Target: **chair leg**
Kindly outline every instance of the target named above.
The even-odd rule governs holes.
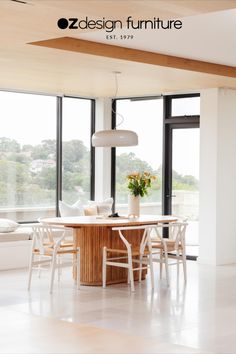
[[[28,283],[28,291],[30,290],[31,284],[32,274],[32,270],[34,258],[34,254],[32,253],[31,252],[29,267]]]
[[[165,263],[166,276],[167,286],[171,285],[170,284],[169,279],[169,269],[168,258],[168,254],[167,250],[164,251]]]
[[[39,264],[38,269],[38,278],[42,277],[41,276],[41,267]],[[39,257],[38,255],[38,259],[40,262],[42,257],[40,255]]]
[[[153,290],[154,288],[154,279],[153,264],[152,255],[151,252],[148,258],[150,270],[151,282],[151,286]]]
[[[61,265],[62,263],[61,258],[62,257],[58,256],[58,282],[60,282],[61,274],[62,276],[62,270]]]
[[[131,250],[129,251],[128,249],[128,262],[129,268],[128,268],[130,280],[131,290],[133,292],[135,291],[134,284],[134,279],[133,270],[132,259]]]
[[[178,249],[176,252],[177,260],[177,279],[179,279],[179,261],[180,257]]]
[[[182,253],[182,260],[183,266],[184,280],[185,284],[187,281],[187,276],[186,261],[186,257],[185,250],[183,250]]]
[[[103,258],[102,273],[102,280],[103,288],[107,287],[106,286],[106,269],[107,253],[107,248],[105,247],[103,247]]]
[[[127,275],[127,284],[130,284],[130,276],[129,269],[126,270],[128,270]]]
[[[161,249],[160,252],[160,279],[162,279],[162,273],[163,259],[163,253]]]
[[[133,269],[131,268],[129,268],[130,279],[131,291],[134,292],[135,292],[134,284]]]
[[[77,275],[77,289],[80,289],[80,248],[77,248],[77,254],[76,252],[77,260],[77,269],[76,267],[77,273],[76,273]]]
[[[55,274],[56,263],[57,257],[56,253],[54,253],[52,258],[51,269],[50,287],[50,294],[52,294],[53,290],[53,286]]]
[[[139,271],[139,282],[141,282],[142,274],[142,268],[141,270],[142,266],[142,263],[143,257],[144,256],[140,255],[139,268],[140,268]]]

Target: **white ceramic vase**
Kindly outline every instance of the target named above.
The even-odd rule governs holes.
[[[131,194],[129,194],[128,197],[128,216],[131,217],[139,217],[140,213],[140,196],[135,196]]]

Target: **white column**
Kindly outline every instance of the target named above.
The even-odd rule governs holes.
[[[102,200],[106,198],[110,197],[111,189],[111,148],[96,147],[95,150],[95,200]],[[97,98],[96,101],[96,131],[108,129],[111,129],[111,114],[112,110],[111,105],[111,99],[107,98]]]
[[[200,224],[199,231],[200,253],[199,262],[216,265],[236,263],[236,229],[235,225],[236,215],[236,160],[234,156],[236,149],[236,91],[228,89],[208,89],[201,92],[201,111],[200,134]]]

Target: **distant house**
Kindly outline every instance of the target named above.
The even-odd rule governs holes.
[[[43,168],[52,168],[56,167],[56,162],[53,160],[47,160],[37,159],[32,161],[30,167],[30,172],[35,173],[41,172]]]

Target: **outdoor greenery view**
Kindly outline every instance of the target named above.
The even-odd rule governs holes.
[[[161,202],[162,167],[161,165],[156,171],[145,161],[139,158],[132,152],[128,153],[123,153],[116,157],[116,191],[117,203],[127,203],[127,183],[126,178],[127,174],[134,172],[141,172],[145,171],[149,172],[158,178],[152,182],[152,188],[148,190],[148,195],[142,198],[142,203],[149,202]],[[198,191],[198,180],[193,176],[187,175],[183,176],[175,171],[173,171],[173,190],[185,190]]]
[[[24,145],[22,146],[15,140],[2,137],[0,141],[0,203],[1,207],[12,207],[42,205],[51,205],[53,201],[55,204],[55,183],[56,179],[55,174],[55,146],[54,141],[43,141],[42,144],[34,146],[30,145]]]
[[[21,146],[16,140],[3,137],[0,140],[0,207],[7,207],[38,206],[55,206],[56,184],[56,140],[43,140],[39,145],[25,145]],[[89,194],[90,179],[88,165],[88,161],[90,161],[90,154],[88,150],[80,140],[73,140],[63,143],[63,190],[67,193],[72,192],[73,194],[80,193],[84,196],[85,193]]]
[[[43,140],[39,145],[25,145],[21,146],[16,140],[3,137],[0,140],[0,207],[7,207],[48,206],[55,206],[56,176],[56,140]],[[90,181],[90,171],[89,167],[90,159],[90,152],[80,139],[63,142],[63,199],[69,202],[79,199],[85,200],[89,199]],[[161,165],[156,171],[145,161],[140,159],[132,152],[128,153],[123,153],[117,156],[116,173],[117,179],[116,183],[117,203],[127,203],[127,182],[126,177],[128,173],[147,171],[158,177],[153,183],[147,197],[144,197],[142,201],[157,202],[161,201],[161,184],[162,176]],[[173,170],[173,189],[178,190],[198,190],[198,182],[196,178],[192,176],[182,176]]]

